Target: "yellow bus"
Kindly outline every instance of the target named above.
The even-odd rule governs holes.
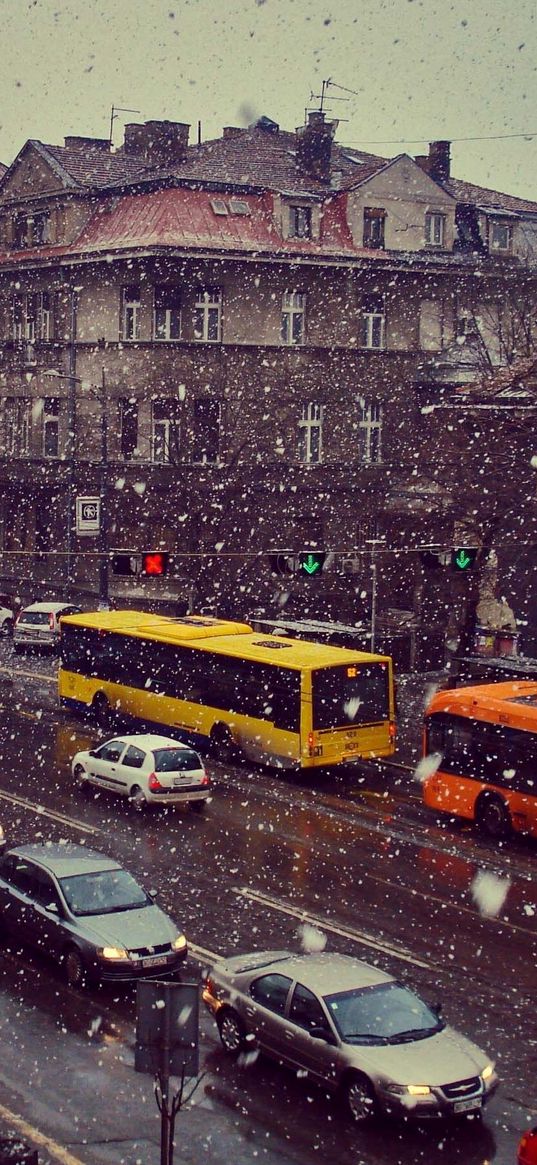
[[[59,672],[59,694],[62,705],[77,709],[91,709],[102,727],[109,727],[115,714],[152,724],[163,725],[194,743],[209,745],[218,758],[229,760],[240,752],[254,762],[288,768],[314,768],[357,759],[390,756],[395,749],[395,711],[391,658],[275,636],[263,637],[246,624],[201,616],[167,617],[136,611],[100,611],[65,617],[61,621],[61,660]]]
[[[426,805],[449,815],[474,820],[490,838],[501,839],[513,829],[537,838],[537,685],[536,681],[511,680],[441,691],[434,695],[425,712],[424,731],[424,755],[439,761],[436,769],[427,776],[423,784],[423,796]]]

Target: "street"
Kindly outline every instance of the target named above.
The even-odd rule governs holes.
[[[9,642],[0,647],[1,751],[0,814],[8,845],[43,839],[80,841],[114,856],[159,897],[158,901],[186,931],[191,951],[184,979],[194,982],[214,957],[256,949],[301,949],[304,922],[323,933],[328,949],[350,953],[395,974],[431,1002],[442,1000],[444,1017],[496,1058],[501,1086],[483,1117],[435,1127],[403,1127],[382,1121],[360,1130],[347,1123],[336,1102],[311,1084],[261,1057],[246,1067],[224,1058],[212,1019],[201,1012],[201,1082],[177,1119],[176,1162],[266,1161],[268,1165],[337,1161],[344,1165],[487,1165],[513,1165],[520,1131],[536,1116],[535,1081],[537,1050],[530,1020],[535,1008],[536,911],[535,845],[519,837],[497,848],[469,828],[438,822],[421,804],[420,789],[409,768],[385,765],[370,772],[364,767],[322,777],[279,775],[245,765],[230,767],[208,761],[215,792],[203,818],[184,807],[141,814],[105,794],[86,799],[73,786],[69,763],[73,753],[104,738],[96,727],[59,711],[53,680],[56,662],[40,656],[13,658]],[[64,1164],[105,1165],[109,1162],[156,1165],[159,1160],[159,1120],[151,1078],[134,1073],[135,989],[68,990],[56,968],[24,950],[2,956],[0,1006],[0,1124],[6,1124],[5,1112],[14,1113],[65,1150]],[[477,872],[508,881],[507,894],[498,916],[480,912],[471,890]],[[46,1145],[40,1149],[40,1162],[62,1160]]]

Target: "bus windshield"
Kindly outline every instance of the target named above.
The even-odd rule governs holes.
[[[314,670],[312,678],[313,695],[312,724],[313,730],[377,723],[389,720],[389,680],[387,667],[384,663],[358,664],[346,665]]]

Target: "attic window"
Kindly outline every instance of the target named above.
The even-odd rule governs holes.
[[[250,206],[246,201],[239,199],[229,199],[229,209],[233,215],[250,215]]]
[[[289,237],[302,238],[312,238],[312,220],[311,207],[303,205],[289,205]]]
[[[213,211],[215,215],[226,216],[229,214],[228,207],[224,199],[216,198],[210,200],[210,204]]]

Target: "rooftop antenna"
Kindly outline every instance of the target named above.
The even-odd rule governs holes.
[[[141,111],[137,109],[131,109],[124,107],[117,107],[112,105],[111,109],[110,128],[109,140],[111,147],[113,143],[113,128],[114,122],[119,112],[129,112],[141,114]]]
[[[339,85],[330,78],[322,81],[321,94],[310,93],[310,101],[319,101],[319,106],[318,111],[322,113],[329,112],[325,105],[328,98],[328,92],[329,88],[336,88],[346,93],[358,95],[352,90]],[[330,96],[330,103],[337,101],[346,103],[350,99],[347,97]],[[343,121],[348,119],[339,119]]]

